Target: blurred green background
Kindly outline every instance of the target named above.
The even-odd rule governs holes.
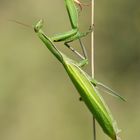
[[[10,1],[6,0],[0,0],[0,140],[74,140],[92,140],[92,116],[84,104],[78,101],[79,95],[68,77],[64,69],[49,51],[44,46],[42,42],[37,37],[35,33],[31,29],[8,21],[10,19],[14,19],[33,26],[39,19],[43,18],[45,22],[44,29],[47,35],[52,36],[53,34],[62,32],[71,29],[69,21],[63,0],[42,0],[38,1],[30,0],[14,0]],[[120,134],[122,140],[135,140],[139,139],[140,109],[140,97],[139,93],[140,89],[140,36],[140,10],[139,6],[140,2],[137,0],[111,0],[105,1],[97,0],[95,4],[95,78],[111,87],[117,91],[127,99],[127,103],[124,103],[107,95],[103,94],[104,97],[111,110],[114,117],[117,120],[119,128],[122,130]],[[90,22],[90,8],[85,6],[80,17],[79,22],[81,31],[85,31],[89,28]],[[99,125],[97,125],[97,140],[109,140],[109,138],[104,134]],[[62,43],[58,43],[57,46],[65,53],[73,58],[77,59],[69,50],[64,47]],[[81,40],[83,40],[88,50],[89,57],[90,59],[90,35]],[[78,43],[76,42],[72,45],[78,49]],[[90,67],[85,70],[90,74]],[[81,2],[89,2],[87,0]]]

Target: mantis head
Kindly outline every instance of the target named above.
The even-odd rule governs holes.
[[[39,21],[38,22],[34,27],[34,31],[36,32],[40,32],[39,31],[43,26],[43,20],[42,19]]]

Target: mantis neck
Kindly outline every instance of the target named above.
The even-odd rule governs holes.
[[[44,34],[42,30],[39,30],[37,33],[39,38],[43,41],[46,46],[58,60],[62,63],[63,63],[63,55],[62,57],[63,54],[57,49],[53,43],[49,38],[50,37],[48,37]]]

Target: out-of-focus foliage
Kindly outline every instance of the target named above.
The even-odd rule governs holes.
[[[44,46],[31,29],[8,21],[8,19],[13,19],[32,25],[41,18],[43,18],[45,22],[45,27],[46,34],[50,35],[69,30],[70,26],[63,0],[57,0],[53,1],[47,0],[36,1],[32,0],[28,1],[15,0],[11,1],[5,0],[1,0],[0,3],[0,140],[37,140],[41,139],[62,140],[72,140],[70,139],[79,140],[92,139],[92,116],[83,103],[78,101],[79,96],[61,65],[57,61]],[[95,6],[95,77],[100,81],[110,86],[127,98],[127,102],[123,103],[107,95],[104,96],[119,126],[123,130],[120,134],[121,138],[127,140],[138,139],[139,132],[140,116],[139,106],[140,76],[140,38],[140,10],[139,6],[140,2],[135,0],[114,0],[110,1],[96,1]],[[90,21],[90,10],[86,6],[80,16],[80,29],[85,32],[88,29]],[[100,127],[97,125],[97,138],[107,140],[110,139],[104,135]],[[89,36],[83,39],[90,55],[90,38]],[[64,48],[63,44],[58,43],[58,47],[67,54],[73,56],[70,51]],[[72,43],[75,48],[78,48],[78,43]]]

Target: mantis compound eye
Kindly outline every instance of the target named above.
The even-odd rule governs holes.
[[[34,27],[34,31],[36,32],[40,32],[39,31],[43,26],[43,20],[42,19],[39,21],[38,22]]]

